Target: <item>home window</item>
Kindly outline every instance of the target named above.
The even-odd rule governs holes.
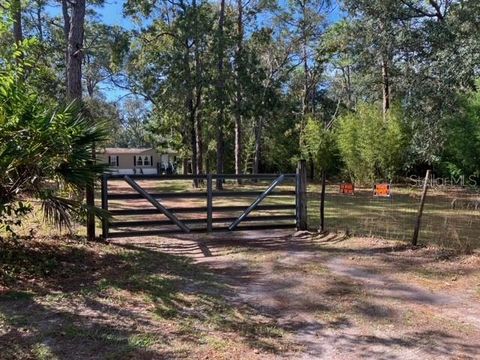
[[[150,157],[146,156],[144,158],[144,164],[145,166],[149,166],[150,164],[149,158]]]
[[[109,156],[109,165],[112,166],[118,166],[118,156]]]
[[[137,163],[138,166],[142,166],[143,165],[143,161],[141,156],[138,156]]]

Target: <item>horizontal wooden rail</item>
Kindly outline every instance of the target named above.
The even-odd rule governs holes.
[[[137,237],[138,236],[151,236],[171,234],[179,233],[185,235],[184,233],[177,229],[165,229],[163,230],[154,230],[136,231],[132,231],[110,232],[108,236],[110,238]],[[290,228],[294,228],[296,224],[292,223],[293,224],[265,224],[253,225],[241,226],[237,227],[237,231],[261,230],[270,229]],[[214,232],[229,232],[228,227],[215,227],[211,230]],[[193,232],[205,232],[205,228],[191,228],[190,231]]]
[[[251,205],[236,219],[233,222],[229,227],[229,230],[234,230],[241,222],[247,218],[248,214],[256,208],[260,203],[262,201],[274,191],[275,187],[279,185],[284,181],[285,177],[284,175],[281,175],[275,179],[265,191],[261,193]]]
[[[158,209],[115,209],[109,211],[112,216],[119,216],[142,215],[148,215],[159,214]],[[176,207],[168,208],[171,212],[176,213],[203,213],[207,211],[207,207],[203,206],[204,207]],[[261,205],[257,206],[256,210],[266,211],[273,210],[291,210],[296,208],[296,204],[284,204],[282,205]],[[213,212],[226,212],[243,211],[245,208],[245,206],[213,206]]]
[[[219,174],[221,175],[212,174],[212,178],[215,179],[252,179],[254,180],[259,179],[257,180],[265,179],[267,180],[272,179],[276,179],[281,174]],[[296,174],[283,174],[284,178],[287,179],[295,179]]]
[[[130,175],[126,175],[130,178],[136,180],[189,180],[200,179],[198,180],[206,179],[207,175],[202,174],[200,175],[184,175],[178,174],[166,175],[148,174],[142,175],[144,174],[132,174]],[[114,180],[116,179],[123,180],[126,174],[107,174],[108,180]]]
[[[176,217],[176,215],[169,211],[166,207],[161,204],[148,193],[139,185],[132,179],[127,176],[123,179],[144,198],[148,201],[158,210],[162,213],[180,228],[183,232],[189,232],[190,230],[183,222]]]
[[[150,193],[150,196],[156,199],[180,198],[186,198],[184,199],[191,198],[189,199],[196,198],[206,198],[206,192],[187,192],[183,193],[183,192],[174,193],[170,192],[171,193]],[[128,200],[139,199],[144,198],[140,194],[132,193],[108,193],[108,200]]]
[[[172,225],[175,223],[170,220],[139,220],[137,221],[133,221],[111,222],[109,226],[112,228],[127,227],[146,227],[155,226]],[[243,221],[251,222],[260,221],[272,221],[293,220],[297,217],[293,215],[267,215],[247,217]],[[206,218],[200,218],[198,219],[182,219],[182,222],[189,224],[206,224],[207,220]],[[213,218],[212,221],[214,223],[230,223],[238,218],[234,217],[224,217],[222,218]]]
[[[186,175],[178,174],[165,175],[149,174],[144,175],[140,174],[133,174],[127,176],[130,178],[136,180],[189,180],[200,179],[198,180],[207,179],[208,175],[204,174],[194,175],[190,174]],[[212,179],[259,179],[257,180],[266,179],[272,179],[277,178],[280,174],[212,174]],[[125,174],[107,174],[106,175],[109,180],[120,179],[124,179]],[[294,179],[296,174],[284,174],[285,178],[289,178]]]
[[[265,192],[263,191],[214,191],[212,195],[216,198],[221,197],[238,197],[253,196],[257,196],[261,195]],[[295,196],[295,191],[291,190],[281,190],[277,191],[274,191],[270,193],[269,197],[280,196]]]
[[[180,198],[190,198],[188,199],[197,198],[207,198],[207,192],[180,192],[176,193],[170,192],[168,193],[153,193],[149,194],[152,198],[157,199]],[[264,192],[258,191],[216,191],[212,193],[215,198],[224,197],[236,197],[259,196]],[[108,196],[108,200],[126,200],[141,199],[145,198],[140,194],[136,193],[109,193]],[[275,191],[270,194],[270,196],[294,196],[296,191]]]

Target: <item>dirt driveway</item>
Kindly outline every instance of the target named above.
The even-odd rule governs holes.
[[[410,249],[400,244],[381,240],[358,238],[345,238],[337,234],[315,236],[275,231],[271,232],[243,232],[211,236],[184,237],[179,236],[174,239],[127,241],[131,245],[194,258],[196,262],[208,266],[231,291],[229,301],[239,307],[246,305],[254,308],[260,317],[271,319],[284,333],[281,341],[288,343],[282,350],[273,354],[254,352],[244,357],[313,359],[480,359],[480,257],[476,255],[458,257],[432,248]]]
[[[4,243],[0,249],[0,360],[36,359],[100,360],[107,359],[386,359],[480,359],[480,255],[458,256],[432,248],[411,249],[399,243],[363,238],[347,238],[337,234],[317,236],[276,231],[241,232],[206,235],[120,239],[109,245],[98,243],[83,243],[70,238],[45,237],[17,243]]]

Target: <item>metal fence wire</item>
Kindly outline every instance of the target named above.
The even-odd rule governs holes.
[[[392,185],[391,192],[391,197],[379,197],[373,195],[373,187],[356,187],[353,195],[340,193],[340,183],[328,183],[326,188],[325,205],[325,229],[332,231],[347,231],[354,236],[368,236],[389,239],[410,241],[412,237],[421,195],[421,188],[407,185]],[[429,187],[422,218],[419,242],[425,244],[432,243],[448,247],[480,247],[480,193],[472,189],[457,187]],[[315,228],[319,226],[320,184],[309,184],[308,191],[308,216],[310,228]]]

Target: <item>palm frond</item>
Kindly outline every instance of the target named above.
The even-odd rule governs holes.
[[[81,205],[81,211],[86,214],[90,212],[97,218],[101,220],[105,220],[109,221],[113,218],[109,211],[95,206],[90,206],[85,204],[85,203]]]
[[[42,199],[42,208],[45,219],[59,227],[61,229],[66,228],[72,233],[72,217],[79,212],[80,205],[78,201],[70,199],[60,197],[52,195],[48,195]]]

